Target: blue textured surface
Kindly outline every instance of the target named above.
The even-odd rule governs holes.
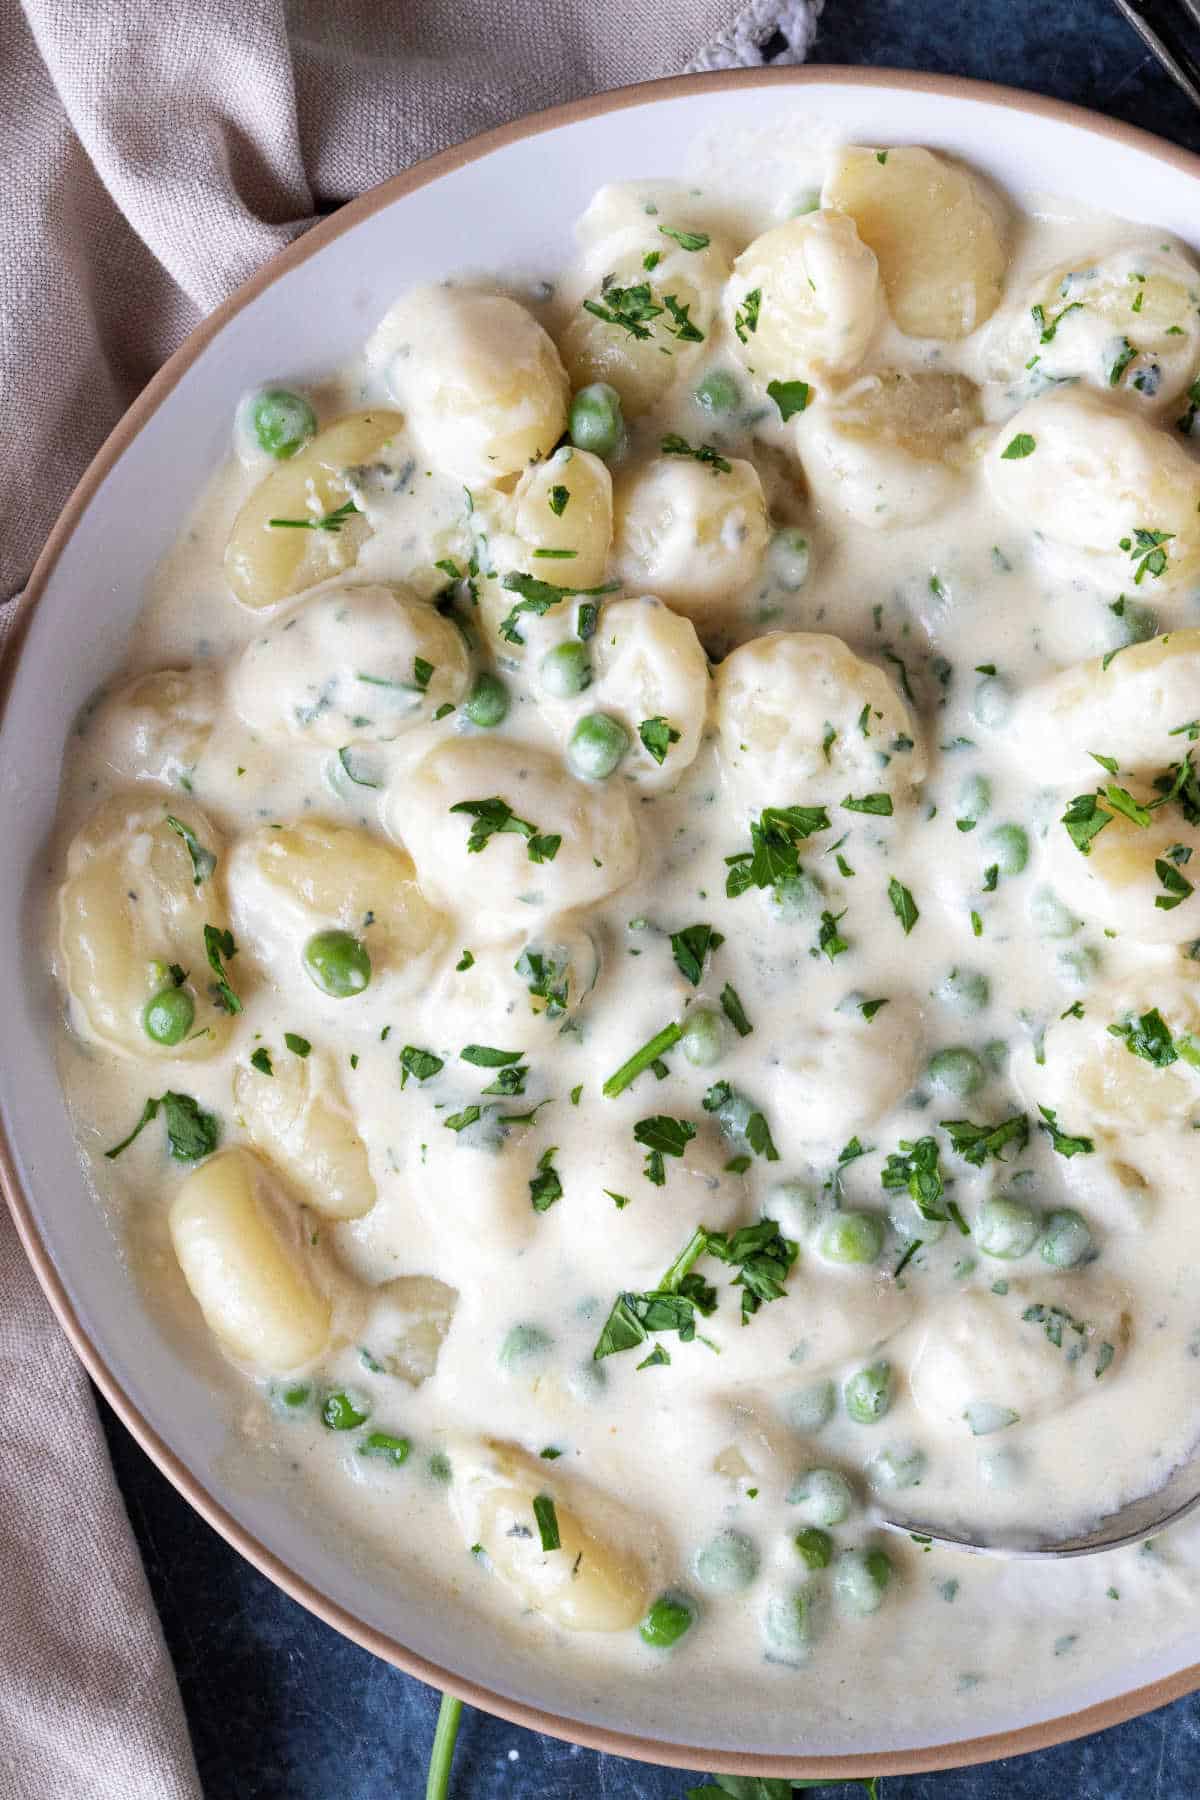
[[[200,1522],[108,1415],[112,1453],[178,1672],[207,1800],[419,1800],[438,1696],[333,1633],[271,1586]],[[1200,150],[1200,117],[1160,71],[1108,0],[845,0],[829,0],[813,61],[940,70],[1025,87],[1091,106]],[[1200,1697],[1191,1697],[1138,1721],[1072,1745],[979,1769],[888,1779],[882,1800],[1163,1800],[1186,1800],[1200,1793]],[[451,1792],[459,1800],[683,1800],[689,1776],[591,1753],[533,1735],[478,1713],[465,1714]],[[633,8],[653,29],[650,8]]]

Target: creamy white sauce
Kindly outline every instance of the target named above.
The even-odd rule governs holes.
[[[112,1209],[152,1304],[228,1392],[235,1438],[299,1474],[311,1502],[400,1580],[414,1557],[457,1596],[602,1690],[652,1679],[673,1722],[789,1704],[796,1691],[847,1729],[899,1716],[914,1730],[963,1729],[985,1684],[1033,1698],[1183,1631],[1194,1600],[1200,1529],[1187,1525],[1141,1550],[1035,1569],[936,1553],[872,1527],[873,1505],[991,1533],[1073,1531],[1142,1492],[1186,1455],[1197,1435],[1196,1227],[1187,1176],[1196,1076],[1186,1058],[1156,1069],[1100,1028],[1157,1006],[1183,1038],[1197,976],[1181,951],[1194,898],[1164,913],[1148,879],[1109,936],[1104,898],[1084,900],[1104,843],[1085,861],[1059,821],[1069,799],[1113,779],[1150,798],[1146,769],[1081,772],[1039,713],[1034,684],[1125,642],[1118,591],[1180,628],[1195,605],[1112,545],[1109,561],[1054,544],[1054,479],[1027,520],[1005,511],[986,472],[1037,385],[1031,298],[1044,271],[1093,266],[1110,248],[1159,245],[1154,230],[1046,205],[1008,220],[1003,302],[978,330],[956,341],[906,338],[882,315],[855,367],[811,380],[810,408],[784,425],[718,318],[667,392],[635,420],[615,474],[619,518],[637,507],[626,488],[668,432],[759,469],[772,523],[802,537],[753,549],[751,577],[731,592],[713,558],[741,573],[754,507],[719,521],[706,550],[663,552],[660,586],[716,658],[770,631],[833,634],[886,678],[886,762],[878,759],[852,708],[819,758],[755,742],[763,710],[721,718],[719,667],[703,715],[678,716],[682,780],[637,748],[607,784],[585,784],[588,816],[550,862],[523,866],[523,839],[497,835],[463,865],[468,818],[452,817],[416,769],[440,744],[484,744],[470,797],[500,796],[540,831],[538,774],[507,776],[541,751],[556,783],[579,785],[558,760],[575,720],[599,708],[621,716],[633,661],[606,663],[602,596],[592,687],[573,699],[548,697],[536,673],[543,654],[575,633],[575,602],[521,617],[523,660],[458,584],[457,605],[513,696],[500,731],[477,731],[456,710],[393,734],[377,685],[353,724],[347,696],[384,628],[362,622],[333,689],[329,623],[314,628],[311,590],[260,614],[234,604],[221,565],[233,520],[271,464],[245,432],[159,575],[130,656],[81,725],[63,780],[58,854],[111,794],[199,807],[222,841],[207,893],[222,892],[237,935],[228,975],[245,1006],[205,1057],[113,1055],[76,1006],[61,1045],[63,1075],[101,1203]],[[375,1202],[340,1222],[304,1208],[303,1162],[279,1171],[300,1249],[332,1303],[331,1349],[277,1379],[213,1354],[170,1245],[165,1210],[189,1171],[164,1157],[161,1119],[113,1163],[99,1156],[132,1128],[148,1095],[184,1091],[221,1120],[222,1149],[254,1140],[244,1096],[291,1069],[285,1031],[312,1043],[308,1069],[365,1144]],[[572,559],[530,561],[506,502],[537,412],[480,424],[480,384],[506,399],[505,333],[496,326],[460,399],[448,401],[433,343],[411,416],[350,489],[366,518],[306,546],[354,607],[355,584],[405,583],[425,605],[446,585],[439,559],[572,582]],[[329,1000],[301,966],[311,914],[263,884],[250,835],[317,819],[409,849],[441,919],[423,949],[386,956],[363,994]],[[530,1482],[619,1548],[646,1593],[686,1592],[699,1617],[668,1656],[632,1630],[565,1632],[470,1548],[493,1443],[518,1447]],[[699,1261],[719,1300],[690,1343],[669,1332],[597,1362],[593,1349],[619,1292],[651,1290],[698,1226],[730,1233],[766,1215],[799,1247],[782,1293],[741,1324],[733,1267]],[[586,292],[596,296],[610,254],[698,256],[655,235],[656,221],[725,238],[731,255],[821,184],[817,160],[766,205],[725,186],[605,192],[584,221]],[[829,420],[878,369],[964,375],[979,384],[980,418],[952,468],[915,468],[875,436],[832,443]],[[831,1571],[808,1571],[792,1542],[805,1512],[788,1494],[811,1467],[844,1471],[856,1496],[833,1550],[885,1549],[894,1571],[878,1613],[847,1617]],[[417,1385],[379,1368],[380,1286],[428,1275],[458,1295],[433,1373]],[[765,807],[820,805],[830,821],[799,846],[806,884],[726,895],[727,866]],[[600,1086],[640,1045],[732,987],[753,1029],[699,1069],[676,1047],[615,1099]],[[407,408],[387,379],[421,309],[313,398],[323,426],[354,408]],[[925,1220],[880,1178],[889,1155],[930,1136],[963,1230]],[[570,1028],[534,1013],[511,965],[527,941],[573,948]],[[1034,1209],[1033,1247],[1009,1261],[980,1248],[980,1209],[1003,1191]],[[117,691],[130,676],[167,667],[201,670],[164,730]],[[762,1112],[778,1160],[722,1137],[703,1097],[724,1081]],[[752,1544],[758,1573],[731,1593],[705,1586],[694,1559],[724,1530]],[[837,1204],[884,1227],[877,1260],[841,1267],[820,1246]],[[696,1138],[653,1184],[632,1128],[658,1113],[694,1125]],[[977,1169],[954,1151],[942,1119],[993,1125],[1018,1114],[1028,1131]],[[1065,1206],[1084,1215],[1095,1254],[1063,1272],[1041,1256],[1047,1214]],[[843,1383],[882,1358],[892,1369],[889,1410],[870,1425],[847,1416]],[[460,1060],[470,1042],[522,1051],[523,1097],[483,1099],[497,1072]],[[724,936],[695,988],[674,961],[669,935],[702,921]],[[1189,741],[1166,733],[1200,713],[1200,684],[1178,677],[1153,766],[1175,764]],[[711,367],[734,375],[742,398],[733,414],[710,416],[690,396]],[[502,1142],[445,1123],[475,1103],[525,1114]],[[798,1590],[810,1601],[811,1642],[787,1644],[768,1623]],[[1112,402],[1169,430],[1182,409],[1124,384]],[[929,1057],[966,1049],[971,1093],[937,1092]],[[1066,1158],[1037,1127],[1040,1103],[1094,1147]],[[370,1402],[358,1431],[321,1425],[324,1395]],[[656,590],[629,528],[620,565],[630,596]],[[369,1430],[410,1441],[404,1466],[362,1454]],[[820,745],[830,685],[791,708]],[[442,1059],[433,1079],[400,1081],[404,1045]],[[562,1195],[535,1211],[531,1187],[548,1152]],[[1093,1080],[1071,1031],[1096,1033],[1109,1072]],[[844,793],[892,795],[891,817],[843,809]],[[516,444],[514,472],[489,492],[479,471]],[[673,650],[653,692],[691,694]],[[909,890],[920,916],[906,935],[888,884]],[[559,337],[570,280],[539,310]],[[681,460],[707,493],[731,477]],[[861,521],[883,504],[905,515],[887,530]],[[1006,823],[1027,835],[1027,864],[1001,836]],[[1088,368],[1108,343],[1085,318]],[[1064,324],[1052,374],[1071,375]],[[1184,317],[1194,373],[1195,294]],[[1170,841],[1197,840],[1176,811]],[[659,1341],[670,1363],[638,1369]],[[457,374],[464,341],[446,328]]]

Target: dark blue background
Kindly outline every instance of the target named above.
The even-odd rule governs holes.
[[[176,1666],[207,1800],[418,1800],[439,1697],[335,1634],[270,1585],[197,1518],[106,1412],[112,1454]],[[1089,105],[1200,150],[1200,116],[1164,76],[1108,0],[829,0],[812,61],[945,71],[1012,84]],[[1200,1702],[1200,1695],[1080,1743],[975,1770],[887,1779],[883,1800],[1163,1800],[1188,1800],[1200,1793]],[[561,1745],[478,1713],[465,1713],[452,1788],[457,1800],[680,1800],[690,1777]]]

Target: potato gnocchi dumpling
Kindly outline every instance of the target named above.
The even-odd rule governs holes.
[[[192,803],[170,799],[150,800],[140,795],[111,798],[78,831],[67,852],[66,876],[58,894],[59,950],[74,1024],[84,1036],[121,1055],[148,1059],[207,1059],[224,1046],[229,1016],[216,1002],[205,937],[206,925],[223,934],[228,924],[223,895],[223,844],[213,826]],[[156,1022],[153,1002],[169,995],[162,1029]]]
[[[642,1560],[620,1539],[631,1535],[632,1522],[616,1503],[580,1482],[550,1471],[512,1446],[486,1441],[453,1445],[450,1452],[453,1477],[450,1499],[466,1545],[481,1546],[489,1568],[509,1589],[520,1606],[569,1631],[620,1631],[636,1624],[652,1596]],[[538,1498],[551,1502],[558,1547],[543,1548],[546,1529],[534,1509]],[[642,1546],[653,1548],[653,1536],[639,1520]]]
[[[1200,934],[1200,900],[1187,869],[1200,845],[1200,830],[1186,822],[1174,805],[1149,812],[1149,824],[1137,823],[1114,809],[1109,824],[1091,838],[1086,856],[1081,853],[1057,815],[1047,831],[1044,866],[1052,888],[1069,898],[1072,908],[1122,938],[1146,945],[1184,943]],[[1135,782],[1125,790],[1141,805],[1158,797],[1146,784]]]
[[[566,425],[568,392],[566,376],[553,341],[528,311],[509,297],[442,285],[414,288],[389,311],[367,346],[367,361],[382,373],[391,396],[404,411],[423,451],[438,468],[467,484],[494,484],[521,472],[527,464],[549,455]]]
[[[901,331],[912,337],[958,339],[969,335],[989,318],[999,303],[1008,259],[999,205],[975,176],[926,149],[910,147],[881,150],[849,145],[837,155],[823,192],[824,205],[852,215],[860,238],[876,255],[891,314]]]
[[[796,434],[805,472],[819,500],[875,531],[908,528],[932,517],[958,494],[971,456],[971,436],[983,419],[977,386],[964,375],[891,369],[860,377],[831,403],[807,410]]]
[[[411,774],[404,788],[391,799],[389,817],[392,832],[409,847],[424,890],[437,905],[469,916],[472,937],[486,941],[511,937],[522,922],[594,904],[625,885],[638,868],[638,833],[622,785],[584,784],[571,778],[557,759],[513,742],[464,739],[435,748]]]
[[[332,1330],[332,1307],[317,1272],[318,1265],[297,1210],[253,1153],[233,1148],[203,1163],[181,1185],[168,1208],[170,1237],[184,1278],[212,1334],[230,1355],[261,1373],[284,1375],[304,1367],[327,1350]]]
[[[725,768],[739,791],[761,804],[839,804],[848,793],[885,792],[902,801],[924,777],[926,764],[920,732],[910,709],[881,668],[857,656],[841,639],[822,633],[770,632],[741,646],[721,662],[716,675],[717,719]]]
[[[331,1058],[318,1050],[301,1056],[286,1048],[273,1051],[268,1074],[247,1061],[238,1063],[234,1077],[234,1100],[251,1144],[286,1175],[293,1189],[313,1211],[331,1219],[357,1218],[369,1211],[376,1201],[376,1187],[370,1171],[368,1154]]]
[[[341,930],[357,938],[370,957],[370,982],[387,981],[399,991],[416,991],[428,976],[430,959],[440,944],[445,924],[423,893],[408,854],[358,828],[340,826],[315,818],[290,826],[261,828],[240,840],[229,858],[228,881],[235,927],[248,955],[262,963],[280,989],[312,999],[319,992],[304,972],[304,952],[311,938],[320,931]]]
[[[709,682],[707,658],[691,622],[652,596],[611,601],[603,607],[595,633],[589,641],[590,677],[582,691],[569,701],[542,695],[539,700],[564,738],[581,714],[598,710],[624,724],[632,749],[619,768],[622,776],[648,791],[674,787],[695,759],[706,722]]]
[[[895,1106],[917,1082],[922,1068],[924,1035],[919,1005],[911,996],[894,992],[885,1007],[867,1021],[858,1007],[833,1011],[823,1018],[803,1017],[778,1047],[778,1060],[768,1072],[772,1117],[778,1120],[779,1148],[797,1158],[822,1153],[835,1156],[851,1137],[869,1128]]]
[[[1080,381],[1106,395],[1116,391],[1151,411],[1177,400],[1193,378],[1200,355],[1200,271],[1178,245],[1159,240],[1128,244],[1096,257],[1082,256],[1041,276],[1031,290],[1009,337],[1013,365],[1027,371],[1030,382]]]
[[[563,357],[574,388],[602,381],[617,390],[626,416],[633,419],[649,410],[695,363],[714,327],[721,292],[729,271],[724,249],[705,233],[690,233],[695,248],[686,248],[663,231],[675,229],[668,218],[655,215],[594,242],[560,283],[555,303],[556,330]],[[648,270],[647,257],[656,259]]]
[[[459,1296],[457,1290],[432,1276],[414,1275],[397,1278],[376,1289],[360,1330],[369,1357],[385,1372],[417,1388],[436,1373],[441,1346],[453,1322]]]
[[[1014,1059],[1013,1074],[1029,1108],[1045,1107],[1056,1113],[1060,1131],[1107,1140],[1136,1167],[1144,1150],[1139,1139],[1162,1139],[1164,1132],[1191,1134],[1200,1117],[1200,987],[1192,977],[1182,979],[1164,964],[1159,976],[1092,989],[1080,1017],[1072,1013],[1051,1023],[1045,1032],[1042,1062],[1030,1051]]]
[[[428,723],[439,706],[458,704],[469,685],[470,663],[460,632],[427,602],[398,587],[368,584],[333,587],[289,610],[248,643],[234,671],[231,697],[247,725],[270,736],[296,738],[311,744],[336,747],[359,742],[389,742],[416,725]]]
[[[1050,1275],[1042,1279],[1010,1279],[1002,1295],[991,1288],[973,1288],[939,1307],[924,1330],[909,1375],[912,1397],[921,1416],[937,1427],[984,1438],[1056,1413],[1097,1393],[1097,1378],[1115,1380],[1131,1334],[1130,1296],[1118,1286],[1094,1277]]]
[[[1158,773],[1179,762],[1188,748],[1190,727],[1200,735],[1200,628],[1183,628],[1132,646],[1113,657],[1099,657],[1075,665],[1026,689],[1019,697],[1000,744],[1034,779],[1057,783],[1098,779],[1094,750],[1116,761],[1119,771]]]
[[[1177,440],[1113,402],[1077,386],[1066,386],[1027,403],[998,433],[985,465],[993,496],[1006,514],[1078,559],[1080,568],[1106,587],[1135,591],[1158,608],[1173,599],[1179,589],[1192,587],[1200,577],[1200,469]]]
[[[151,781],[170,787],[185,787],[207,747],[220,704],[221,676],[216,668],[202,665],[188,668],[155,670],[137,676],[107,697],[87,725],[108,766],[117,776],[130,782]]]
[[[662,456],[620,475],[615,491],[615,567],[627,586],[652,592],[698,624],[708,622],[758,573],[769,535],[766,504],[755,466],[741,459],[723,459],[725,467],[681,455]]]
[[[846,375],[860,365],[885,313],[876,256],[861,240],[852,218],[840,211],[817,211],[779,225],[754,240],[735,261],[723,302],[724,321],[741,359],[763,385],[772,380]]]
[[[270,607],[352,567],[370,528],[357,510],[352,496],[353,470],[375,457],[404,423],[397,413],[377,409],[347,415],[326,428],[292,459],[276,467],[251,493],[235,520],[225,553],[225,575],[237,599],[250,608]]]
[[[513,494],[513,521],[515,532],[535,559],[563,562],[562,578],[573,586],[584,587],[601,584],[613,534],[612,478],[603,460],[589,452],[563,446],[524,473]]]
[[[555,918],[544,933],[517,934],[502,942],[478,943],[466,968],[457,946],[447,949],[425,1001],[429,1030],[445,1041],[471,1042],[483,1017],[494,1021],[494,1030],[503,1032],[506,1043],[524,1050],[547,1049],[567,1019],[574,1017],[598,983],[602,964],[599,936],[569,918]]]

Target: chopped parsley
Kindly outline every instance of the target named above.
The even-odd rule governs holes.
[[[656,716],[642,721],[638,728],[639,736],[644,747],[658,765],[662,765],[671,745],[680,741],[681,734],[679,730],[671,726],[664,716]]]
[[[148,1098],[138,1121],[131,1133],[119,1143],[104,1153],[107,1159],[113,1160],[134,1142],[146,1125],[156,1118],[159,1110],[163,1111],[170,1154],[177,1161],[197,1161],[215,1151],[219,1136],[219,1125],[215,1116],[201,1109],[196,1100],[188,1095],[168,1091],[157,1098]]]
[[[273,1076],[274,1072],[269,1050],[265,1047],[259,1047],[252,1054],[249,1060],[252,1067],[264,1075]]]
[[[1022,1113],[1011,1116],[995,1125],[976,1124],[968,1120],[939,1120],[940,1128],[948,1133],[954,1151],[973,1167],[981,1168],[991,1156],[1002,1163],[1006,1160],[1002,1153],[1010,1144],[1015,1144],[1018,1155],[1028,1143],[1029,1129],[1027,1117]]]
[[[502,1068],[519,1062],[523,1052],[502,1050],[487,1046],[472,1043],[464,1047],[459,1054],[461,1060],[482,1068]]]
[[[200,844],[193,830],[183,821],[172,815],[167,815],[165,822],[171,830],[181,837],[188,851],[192,866],[193,884],[197,887],[214,872],[218,860],[214,853]]]
[[[1022,432],[1014,435],[1002,453],[1002,460],[1019,460],[1028,457],[1036,448],[1036,440],[1031,434]]]
[[[746,1014],[743,1004],[735,989],[727,982],[720,996],[720,1003],[723,1011],[741,1038],[751,1034],[753,1027]]]
[[[656,1186],[665,1186],[666,1176],[663,1156],[682,1157],[687,1146],[696,1136],[696,1127],[689,1121],[665,1115],[655,1115],[637,1122],[633,1129],[634,1140],[647,1151],[644,1167],[645,1176]]]
[[[561,844],[561,834],[540,834],[534,825],[516,815],[508,803],[496,795],[486,799],[458,802],[448,810],[453,814],[465,814],[474,821],[470,828],[467,846],[469,853],[481,852],[495,834],[519,834],[526,840],[528,859],[537,865],[553,861]]]
[[[524,980],[532,998],[545,1002],[545,1015],[549,1020],[561,1016],[568,1005],[570,965],[568,957],[556,958],[553,954],[525,947],[514,966],[514,970]]]
[[[305,1058],[311,1053],[312,1047],[310,1041],[300,1035],[289,1031],[285,1031],[284,1040],[286,1048],[298,1057]]]
[[[946,1198],[944,1181],[940,1170],[938,1145],[931,1135],[915,1140],[901,1140],[897,1152],[889,1154],[880,1178],[884,1190],[907,1190],[921,1217],[930,1222],[953,1222],[963,1235],[969,1235],[969,1229],[956,1203]]]
[[[663,308],[654,302],[649,284],[641,283],[623,288],[614,284],[608,276],[601,285],[602,301],[587,299],[582,302],[584,310],[603,322],[620,328],[637,341],[651,338],[650,321],[662,314]]]
[[[670,941],[675,963],[681,973],[695,987],[701,982],[706,957],[725,941],[723,935],[705,923],[696,923],[670,935]]]
[[[286,528],[315,530],[338,534],[351,515],[362,512],[354,500],[350,499],[334,510],[316,518],[296,519],[270,518],[267,523],[270,528]]]
[[[444,1066],[444,1060],[428,1050],[411,1045],[405,1045],[400,1054],[401,1078],[401,1088],[405,1088],[410,1076],[419,1083],[423,1083],[440,1073]]]
[[[465,972],[474,966],[475,959],[472,952],[468,949],[464,949],[459,961],[455,966],[455,972]]]
[[[538,1161],[536,1172],[529,1183],[532,1206],[536,1212],[543,1213],[562,1197],[563,1187],[558,1173],[552,1165],[557,1146],[552,1146],[543,1152]]]
[[[652,1068],[665,1051],[677,1044],[682,1036],[682,1027],[676,1022],[672,1021],[644,1044],[604,1082],[602,1090],[605,1097],[612,1098],[623,1092],[646,1070]]]
[[[769,1218],[764,1218],[755,1224],[739,1229],[729,1238],[724,1233],[705,1232],[707,1253],[739,1271],[732,1285],[741,1287],[741,1318],[744,1326],[764,1303],[784,1297],[786,1279],[798,1255],[798,1245],[781,1234],[777,1222]]]
[[[1178,1060],[1179,1054],[1168,1027],[1157,1009],[1151,1009],[1136,1020],[1130,1019],[1122,1023],[1112,1023],[1107,1028],[1109,1034],[1123,1041],[1131,1053],[1159,1068],[1169,1066]]]
[[[684,250],[690,252],[698,252],[707,248],[711,241],[710,236],[705,233],[688,232],[660,224],[658,228],[659,233],[674,241]]]
[[[568,598],[602,595],[616,591],[620,584],[611,582],[592,587],[578,587],[553,584],[527,573],[511,571],[502,578],[501,587],[521,597],[498,626],[499,634],[509,643],[524,644],[525,640],[519,628],[519,617],[526,612],[542,617],[552,608]]]
[[[810,384],[801,380],[782,381],[773,380],[767,384],[766,393],[775,402],[782,422],[786,423],[795,414],[803,413],[808,406],[811,392]]]
[[[835,915],[827,910],[822,911],[818,935],[817,952],[825,955],[830,962],[850,949],[849,941],[841,936],[838,930],[839,921],[844,917],[847,909]]]
[[[711,467],[714,474],[731,472],[732,464],[718,452],[715,447],[705,442],[694,448],[685,438],[677,434],[666,434],[660,441],[661,452],[665,455],[686,457]]]
[[[1095,1148],[1093,1140],[1085,1136],[1072,1136],[1060,1130],[1057,1123],[1057,1115],[1055,1111],[1040,1104],[1038,1111],[1043,1115],[1038,1128],[1049,1135],[1055,1152],[1069,1159],[1078,1154],[1092,1154]]]
[[[549,1495],[539,1494],[533,1499],[533,1510],[539,1533],[543,1552],[550,1552],[562,1548],[554,1501]]]
[[[1175,538],[1174,533],[1144,528],[1135,528],[1132,537],[1121,538],[1118,547],[1128,553],[1135,565],[1134,582],[1139,586],[1147,575],[1157,579],[1163,575],[1167,567],[1168,556],[1164,546]]]
[[[1194,887],[1180,872],[1176,863],[1190,859],[1191,849],[1181,845],[1173,845],[1168,849],[1167,859],[1157,858],[1154,863],[1155,873],[1166,891],[1155,898],[1155,907],[1165,911],[1173,910],[1194,893]]]
[[[556,517],[561,517],[565,511],[571,497],[569,489],[565,485],[557,484],[551,488],[548,498],[548,504],[551,511]]]
[[[903,929],[905,936],[909,935],[920,916],[919,910],[909,889],[901,884],[896,878],[892,877],[888,883],[888,896],[893,910]]]
[[[768,888],[799,873],[798,845],[809,836],[831,828],[825,807],[767,807],[750,827],[751,849],[725,858],[729,871],[726,883],[727,897],[738,897],[751,887]]]
[[[747,335],[757,333],[762,298],[761,289],[756,288],[745,295],[741,304],[735,311],[734,322],[735,334],[744,345],[747,341]]]
[[[877,792],[858,797],[847,794],[841,803],[842,808],[854,812],[888,817],[893,816],[893,801],[889,793]]]
[[[242,1012],[242,1004],[229,982],[222,959],[232,959],[238,952],[232,931],[218,928],[206,923],[202,929],[207,959],[217,978],[214,984],[214,1002],[219,1009],[231,1015],[236,1015]]]

